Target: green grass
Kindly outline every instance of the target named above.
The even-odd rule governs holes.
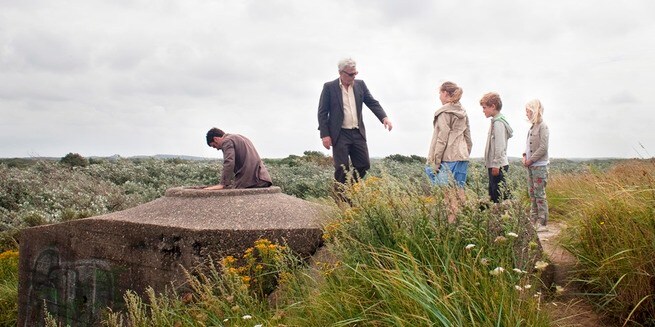
[[[6,251],[0,254],[0,326],[15,326],[18,308],[17,304],[18,292],[18,252],[14,251]]]
[[[655,161],[628,161],[605,171],[591,171],[585,174],[558,178],[551,184],[558,192],[558,198],[563,200],[557,205],[571,227],[563,241],[565,246],[579,261],[576,273],[576,279],[584,284],[586,294],[592,303],[601,311],[622,322],[631,323],[645,326],[655,326],[655,254]]]
[[[382,179],[370,178],[350,191],[355,208],[348,210],[328,228],[330,241],[329,247],[335,257],[335,261],[321,266],[321,278],[298,277],[299,285],[284,286],[289,295],[286,324],[297,326],[347,326],[355,323],[365,326],[548,326],[547,317],[538,310],[540,300],[534,296],[539,282],[537,276],[513,271],[514,268],[531,271],[532,267],[515,249],[515,239],[510,236],[499,242],[497,236],[523,232],[518,221],[525,218],[524,209],[518,203],[497,212],[479,211],[477,198],[472,194],[460,203],[455,224],[447,223],[450,207],[443,192],[457,192],[453,190],[434,189],[427,193],[386,176]],[[498,267],[503,267],[504,271],[496,276],[490,273]],[[536,285],[526,291],[524,285]],[[468,244],[475,244],[473,248],[466,250]],[[516,290],[519,285],[524,291]]]

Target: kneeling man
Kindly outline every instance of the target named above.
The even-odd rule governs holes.
[[[208,145],[218,150],[222,150],[224,159],[221,179],[220,184],[204,188],[208,190],[218,190],[226,188],[236,189],[249,188],[260,188],[272,186],[272,180],[264,164],[254,146],[250,140],[242,135],[234,134],[228,134],[217,128],[212,128],[207,132],[206,139]]]

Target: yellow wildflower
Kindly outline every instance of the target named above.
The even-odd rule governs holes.
[[[0,260],[9,259],[14,259],[19,257],[19,252],[17,251],[9,250],[2,253],[0,253]]]

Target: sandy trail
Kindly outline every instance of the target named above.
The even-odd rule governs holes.
[[[551,317],[553,322],[553,326],[564,327],[586,327],[609,326],[619,326],[611,324],[603,319],[599,314],[594,311],[592,305],[584,298],[577,295],[579,292],[579,286],[575,282],[571,282],[572,277],[572,270],[575,266],[576,260],[569,252],[559,245],[557,239],[561,231],[566,228],[566,223],[557,222],[548,224],[548,231],[538,233],[539,238],[543,247],[545,253],[555,267],[554,284],[564,287],[563,291],[553,296],[549,301],[545,303],[545,308]]]

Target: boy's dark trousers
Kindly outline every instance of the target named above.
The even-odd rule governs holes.
[[[506,199],[508,199],[510,194],[506,184],[506,175],[509,169],[509,164],[500,168],[498,176],[492,176],[492,168],[488,168],[489,186],[488,190],[491,199],[494,203],[498,203]]]

